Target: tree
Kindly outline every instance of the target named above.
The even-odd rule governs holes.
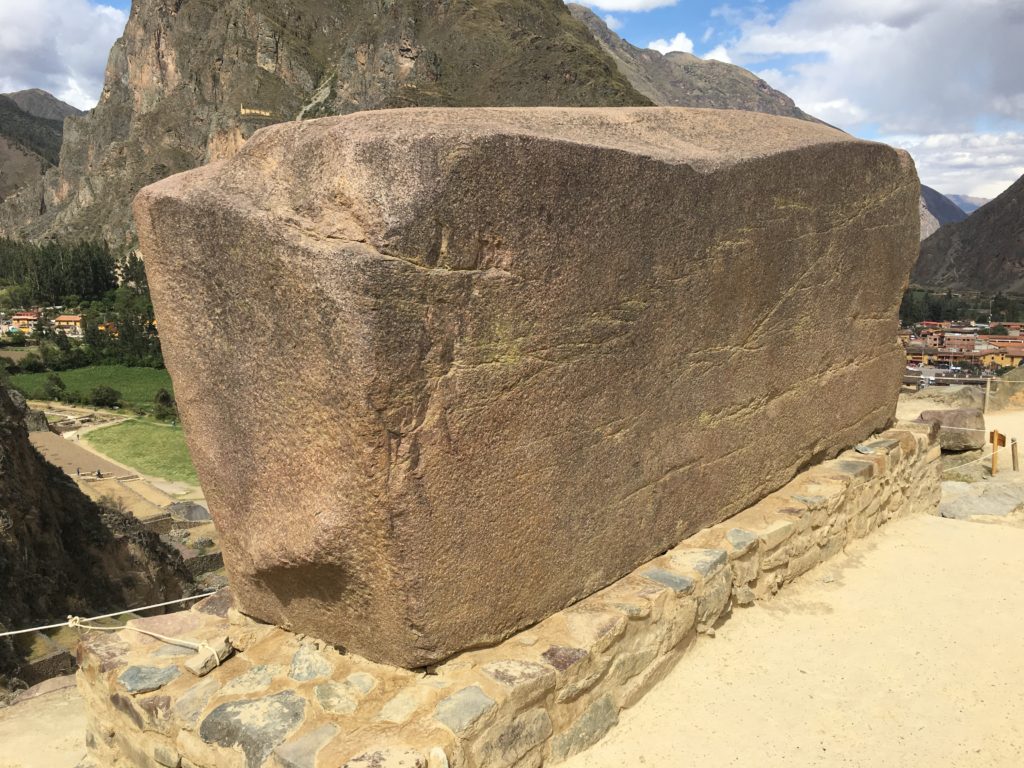
[[[178,415],[174,398],[166,389],[161,388],[156,394],[154,401],[154,417],[160,420],[178,420]]]
[[[98,407],[114,407],[119,405],[121,401],[121,393],[111,387],[103,385],[95,388],[91,391],[89,398],[90,403]]]
[[[46,383],[43,390],[44,396],[47,400],[63,400],[66,396],[66,385],[58,374],[50,372],[47,376]]]

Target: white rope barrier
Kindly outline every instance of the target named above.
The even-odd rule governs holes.
[[[74,616],[68,616],[67,626],[79,629],[103,631],[114,631],[131,630],[154,638],[166,643],[189,648],[197,652],[206,651],[212,658],[215,666],[219,666],[221,662],[220,656],[212,646],[205,642],[197,642],[163,635],[152,631],[129,625],[113,627],[99,626],[94,626],[90,624],[92,620]]]
[[[174,605],[201,599],[216,593],[211,591],[183,598],[102,615],[88,618],[69,616],[66,621],[35,627],[11,631],[0,632],[0,638],[65,627],[101,630],[111,630],[118,631],[124,628],[123,626],[111,627],[90,626],[90,623],[104,619],[113,618],[131,613]]]
[[[944,468],[943,471],[954,471],[963,467],[971,465],[975,463],[986,462],[991,461],[993,454],[1010,449],[1010,446],[1003,446],[993,452],[987,454],[977,459],[967,462],[950,466]]]

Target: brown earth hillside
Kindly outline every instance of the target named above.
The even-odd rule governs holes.
[[[962,221],[944,226],[923,242],[920,256],[912,277],[915,283],[923,286],[974,290],[986,292],[1024,293],[1024,176],[1003,193]]]

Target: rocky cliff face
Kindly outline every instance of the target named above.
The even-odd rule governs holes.
[[[790,97],[774,89],[763,80],[741,67],[712,60],[704,60],[689,53],[675,52],[664,55],[654,50],[637,48],[616,35],[600,17],[584,6],[570,3],[569,8],[573,16],[584,23],[602,47],[615,61],[619,69],[637,90],[658,105],[747,110],[810,120],[815,119],[798,108]]]
[[[114,511],[101,509],[78,490],[72,481],[45,460],[31,446],[26,428],[23,402],[16,402],[5,389],[0,388],[0,596],[0,628],[18,629],[55,620],[70,614],[91,615],[98,611],[122,609],[181,597],[193,584],[179,556],[133,519]],[[0,642],[0,674],[16,673],[18,660],[9,643]]]
[[[921,285],[995,292],[1024,293],[1024,176],[1002,194],[960,222],[942,228],[922,243],[921,255],[913,274],[914,281]]]
[[[921,239],[924,240],[938,230],[941,226],[962,221],[967,218],[967,214],[955,203],[941,193],[923,184],[921,190],[920,212],[921,228]]]
[[[38,184],[44,171],[57,163],[62,140],[63,117],[80,112],[43,91],[33,90],[0,95],[0,202],[25,185],[34,182]]]
[[[635,105],[647,103],[560,0],[453,0],[429,4],[414,0],[223,0],[135,0],[124,34],[111,50],[101,102],[89,115],[68,120],[59,169],[8,202],[0,212],[0,232],[36,238],[52,232],[79,237],[103,237],[116,246],[131,242],[129,203],[141,187],[171,174],[231,156],[254,131],[273,122],[381,108],[434,105]]]

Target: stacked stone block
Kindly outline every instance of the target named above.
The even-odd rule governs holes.
[[[337,768],[530,768],[559,762],[593,745],[617,722],[620,710],[634,704],[678,662],[701,634],[711,635],[736,608],[769,599],[797,578],[896,516],[934,513],[939,499],[939,444],[931,425],[901,425],[832,460],[808,469],[783,488],[725,522],[706,529],[612,585],[495,646],[463,653],[440,666],[413,671],[373,663],[310,638],[252,621],[233,610],[229,594],[220,593],[184,613],[131,622],[136,627],[214,645],[228,637],[235,654],[201,678],[184,667],[193,652],[133,631],[89,635],[81,645],[79,683],[89,708],[88,758],[97,765],[178,768]]]

